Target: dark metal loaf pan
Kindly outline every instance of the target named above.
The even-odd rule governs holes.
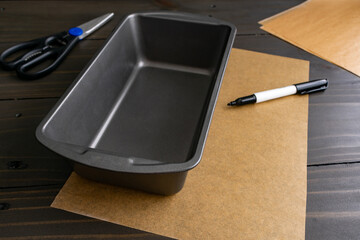
[[[39,141],[52,150],[72,161],[75,172],[84,177],[98,181],[166,195],[174,194],[182,189],[188,171],[199,163],[225,68],[235,35],[236,30],[233,25],[213,18],[181,13],[157,12],[130,15],[116,28],[105,44],[37,128],[36,135]]]

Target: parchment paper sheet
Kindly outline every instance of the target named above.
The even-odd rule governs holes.
[[[313,54],[337,65],[359,76],[360,76],[360,33],[359,29],[360,23],[360,0],[309,0],[293,8],[259,22],[262,26],[262,29]]]
[[[93,182],[80,177],[73,173],[52,204],[53,207],[123,225],[179,239],[305,239],[307,138],[308,96],[292,96],[259,104],[231,108],[225,105],[230,101],[238,97],[260,91],[292,84],[308,80],[309,65],[307,61],[275,56],[243,50],[233,49],[229,60],[201,162],[198,166],[189,172],[184,188],[177,195],[165,197]]]

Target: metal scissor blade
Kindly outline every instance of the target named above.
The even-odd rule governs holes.
[[[113,17],[114,13],[109,13],[89,21],[77,27],[80,28],[83,30],[83,35],[82,33],[79,37],[80,40],[87,37],[89,35],[101,27]]]

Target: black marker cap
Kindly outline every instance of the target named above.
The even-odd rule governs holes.
[[[326,79],[317,79],[319,80],[314,80],[307,82],[302,83],[294,84],[297,90],[297,94],[302,94],[300,95],[307,94],[321,91],[325,91],[328,87],[328,80]]]

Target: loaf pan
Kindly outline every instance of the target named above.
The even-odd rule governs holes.
[[[188,170],[194,168],[200,161],[215,104],[230,51],[235,37],[236,29],[232,24],[212,18],[183,13],[163,12],[141,13],[129,15],[114,31],[104,45],[36,129],[36,135],[39,141],[50,149],[67,158],[73,163],[74,171],[87,178],[98,181],[165,195],[170,195],[182,190]]]

